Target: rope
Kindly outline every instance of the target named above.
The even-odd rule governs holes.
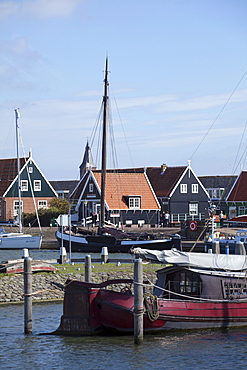
[[[52,292],[64,294],[64,292],[63,291],[48,289],[43,289],[45,290],[34,291],[36,292],[29,293],[22,295],[28,297],[40,294],[46,291],[50,291]]]
[[[158,319],[159,317],[159,312],[158,297],[154,295],[150,294],[144,294],[144,304],[145,306],[148,319],[152,322]]]

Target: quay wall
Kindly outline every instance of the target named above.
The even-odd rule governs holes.
[[[53,273],[41,273],[32,275],[32,284],[33,302],[37,302],[55,300],[63,300],[64,294],[64,286],[67,279],[71,279],[84,280],[84,273],[75,274],[65,273],[61,274]],[[9,275],[11,276],[6,275],[0,276],[0,304],[13,303],[24,303],[24,278],[22,274]],[[129,279],[133,279],[133,273],[121,273],[121,275],[115,271],[114,272],[100,273],[101,274],[92,273],[92,282],[98,283],[110,279],[118,279],[122,278]],[[144,274],[144,279],[148,279],[155,283],[156,279],[156,274],[152,272]],[[119,290],[126,286],[124,285],[120,285],[116,288]]]

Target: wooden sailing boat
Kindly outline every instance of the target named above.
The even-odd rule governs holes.
[[[138,247],[136,246],[152,249],[169,249],[173,247],[180,249],[180,239],[179,235],[168,237],[164,235],[162,237],[149,233],[125,233],[121,230],[106,226],[105,213],[106,183],[106,159],[107,155],[106,151],[107,143],[107,137],[108,103],[109,105],[108,89],[109,85],[108,80],[108,58],[106,58],[106,62],[104,80],[103,111],[102,147],[101,169],[100,212],[99,226],[97,235],[93,235],[86,231],[81,230],[82,235],[77,229],[77,233],[73,233],[68,228],[66,231],[62,225],[56,232],[56,236],[61,246],[66,247],[67,251],[72,250],[72,251],[93,252],[100,252],[103,245],[109,248],[109,252],[128,252],[133,247]]]
[[[246,282],[247,270],[246,256],[240,255],[230,255],[202,253],[188,253],[175,250],[161,251],[152,251],[138,248],[133,251],[135,255],[144,260],[162,264],[160,269],[156,271],[157,277],[155,284],[146,282],[143,284],[144,294],[143,304],[138,307],[140,314],[143,308],[143,329],[145,333],[156,333],[167,330],[178,330],[240,327],[247,326],[247,286]],[[134,290],[135,280],[120,278],[99,283],[74,280],[67,280],[65,285],[64,308],[60,325],[55,334],[70,335],[93,335],[109,333],[116,333],[129,334],[134,332],[135,303]]]
[[[19,145],[19,126],[18,121],[20,117],[19,109],[15,109],[16,133],[16,137],[17,159],[17,169],[18,175],[17,173],[18,189],[18,207],[17,220],[17,224],[19,228],[19,232],[15,233],[7,233],[2,229],[0,236],[0,249],[39,249],[41,245],[42,237],[41,235],[35,236],[28,234],[24,234],[22,228],[22,216],[21,193],[21,189],[20,168]]]

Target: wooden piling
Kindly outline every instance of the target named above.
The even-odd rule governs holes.
[[[134,262],[134,343],[136,344],[140,344],[143,340],[143,271],[142,260],[137,258]]]
[[[85,281],[87,282],[91,282],[91,257],[90,255],[86,255],[85,258]]]
[[[29,257],[25,257],[24,260],[24,333],[27,334],[31,334],[32,332],[32,268],[31,263],[32,259]]]

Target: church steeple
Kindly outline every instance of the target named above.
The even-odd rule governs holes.
[[[79,165],[80,171],[80,178],[82,178],[86,171],[87,171],[90,169],[96,169],[96,165],[94,164],[92,155],[90,146],[89,145],[88,140],[85,149],[83,160],[80,166]]]

